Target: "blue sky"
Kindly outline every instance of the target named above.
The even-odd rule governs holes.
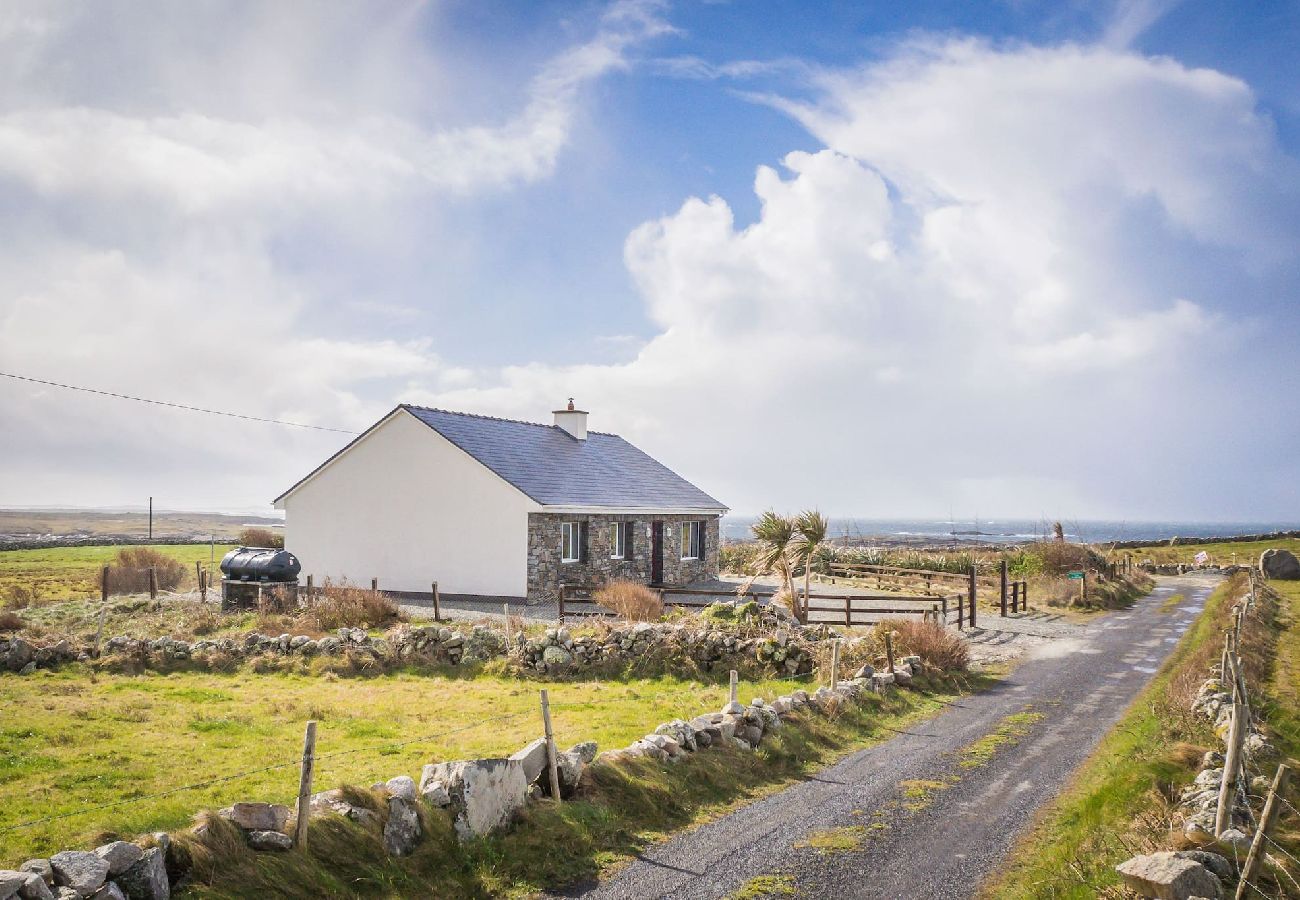
[[[1293,3],[793,3],[789,2],[337,3],[318,4],[8,3],[0,14],[0,357],[0,370],[221,409],[360,430],[400,400],[541,421],[570,394],[592,410],[592,427],[621,432],[744,513],[815,505],[840,516],[989,514],[1081,518],[1294,518],[1300,499],[1299,359],[1300,133],[1300,7]],[[152,494],[174,507],[257,507],[335,449],[340,436],[249,425],[9,383],[0,386],[0,504],[119,505]]]

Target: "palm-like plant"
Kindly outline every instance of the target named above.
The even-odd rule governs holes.
[[[802,618],[806,619],[812,567],[815,558],[825,543],[829,529],[828,519],[817,510],[805,510],[794,521],[796,536],[792,549],[796,561],[803,566],[804,585]]]
[[[770,510],[763,513],[751,527],[752,533],[761,546],[760,554],[755,562],[754,576],[773,573],[781,576],[785,592],[790,598],[793,612],[798,612],[793,585],[793,568],[791,560],[791,545],[795,538],[795,520]]]

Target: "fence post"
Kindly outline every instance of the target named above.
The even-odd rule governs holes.
[[[378,592],[378,578],[372,578],[371,583],[371,589],[372,593],[377,594]]]
[[[846,629],[851,628],[852,623],[851,618],[851,599],[850,595],[845,595],[844,601],[845,625]]]
[[[310,803],[314,764],[317,721],[308,721],[306,726],[300,772],[300,782],[297,801],[297,816],[295,825],[294,846],[300,850],[306,848],[310,810]]]
[[[964,605],[964,595],[960,592],[954,596],[957,598],[957,613],[958,611],[957,622],[959,631],[964,629],[964,618],[965,614]]]
[[[432,584],[432,593],[434,608],[434,621],[441,621],[440,612],[440,599],[438,582],[434,581]]]
[[[314,592],[314,578],[312,574],[308,574],[306,581],[306,594],[309,601],[313,598]]]
[[[110,566],[104,565],[101,572],[101,602],[106,603],[109,596],[109,572]]]
[[[196,586],[200,593],[202,592],[202,572],[201,563],[197,559],[195,563],[196,573]]]
[[[558,622],[562,625],[564,620],[565,612],[565,604],[567,585],[560,584],[558,594]]]
[[[155,567],[151,566],[148,569],[148,577],[149,591],[151,599],[156,599],[157,595],[157,584],[156,571]]]
[[[544,688],[541,692],[541,707],[547,751],[547,760],[551,793],[556,803],[561,802],[557,755],[553,732],[549,706],[548,691]]]
[[[509,603],[503,603],[503,629],[508,643],[511,637],[510,626],[510,622]]]
[[[1000,615],[1005,618],[1008,614],[1007,602],[1008,580],[1008,565],[1006,559],[1002,558],[1000,566]]]
[[[977,574],[976,565],[972,563],[969,569],[968,598],[969,602],[969,623],[972,628],[976,627],[977,585]]]
[[[946,628],[948,621],[949,610],[948,607],[948,596],[944,596],[941,598],[942,614],[941,624]]]
[[[1242,871],[1235,895],[1236,900],[1242,900],[1246,895],[1253,877],[1264,852],[1264,845],[1277,816],[1279,802],[1285,789],[1290,769],[1284,762],[1277,768],[1258,826]]]
[[[94,645],[94,657],[97,658],[100,656],[100,649],[106,614],[106,607],[102,605],[99,611],[97,628]]]
[[[199,575],[199,587],[201,602],[206,603],[206,597],[208,581],[206,569],[201,569]]]
[[[738,670],[730,670],[729,681],[729,704],[736,704],[738,701]]]
[[[1028,606],[1028,583],[1027,580],[1021,582],[1022,586],[1021,596],[1022,606],[1022,611],[1027,612]]]
[[[888,670],[890,674],[894,674],[895,668],[894,657],[892,643],[892,631],[887,630],[884,634],[884,638],[888,665]]]
[[[1087,601],[1087,569],[1085,568],[1081,570],[1080,589],[1080,605],[1086,605]]]
[[[1229,740],[1221,782],[1215,821],[1215,835],[1221,834],[1231,826],[1231,813],[1237,785],[1237,771],[1246,722],[1242,710],[1241,704],[1234,704],[1232,708]]]

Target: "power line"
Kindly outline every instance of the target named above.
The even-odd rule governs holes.
[[[4,372],[0,372],[0,376],[16,380],[120,399],[128,400],[166,407],[262,423],[280,425],[314,430],[357,435],[356,431],[247,415],[146,398],[50,381]]]

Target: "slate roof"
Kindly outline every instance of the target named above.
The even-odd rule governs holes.
[[[541,505],[605,508],[726,510],[724,505],[619,436],[590,430],[585,441],[573,437],[559,427],[409,405],[399,406]],[[278,503],[369,433],[369,429],[274,500]]]
[[[404,409],[541,505],[666,509],[726,509],[723,504],[617,435],[590,431],[585,441],[573,437],[559,427],[406,405]]]

